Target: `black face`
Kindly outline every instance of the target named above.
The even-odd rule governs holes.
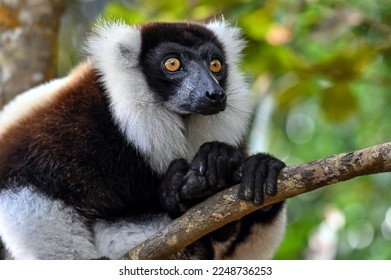
[[[227,67],[224,56],[224,52],[221,45],[211,31],[199,25],[179,24],[162,24],[150,24],[142,29],[142,50],[140,59],[142,70],[151,89],[157,94],[156,98],[172,111],[182,114],[189,114],[196,113],[204,115],[216,114],[225,109],[227,100],[225,89],[227,74]]]

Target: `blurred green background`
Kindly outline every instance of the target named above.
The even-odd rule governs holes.
[[[290,164],[295,164],[318,159],[331,154],[355,150],[390,141],[391,131],[391,0],[361,0],[351,1],[315,0],[299,1],[279,0],[271,1],[249,0],[206,1],[200,0],[118,1],[96,0],[68,1],[67,9],[62,21],[60,37],[59,74],[64,75],[83,58],[83,39],[92,22],[100,15],[104,18],[120,18],[131,24],[152,21],[192,20],[203,21],[223,16],[226,20],[241,27],[248,42],[242,67],[253,89],[254,101],[258,104],[249,141],[251,151],[268,151]],[[391,259],[391,174],[380,174],[356,179],[299,196],[288,201],[289,218],[286,237],[276,256],[277,259]]]

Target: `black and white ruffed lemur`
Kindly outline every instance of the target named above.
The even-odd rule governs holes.
[[[252,109],[247,85],[238,69],[244,44],[240,30],[224,21],[214,21],[205,25],[189,23],[152,23],[136,26],[115,22],[98,25],[86,44],[89,58],[74,69],[67,77],[55,80],[27,91],[6,106],[0,114],[0,236],[11,259],[92,259],[106,257],[114,260],[165,226],[193,205],[222,190],[235,184],[240,184],[239,198],[261,204],[265,195],[273,195],[277,192],[276,179],[285,163],[267,154],[246,155],[243,145]],[[182,259],[250,259],[271,258],[282,238],[285,228],[285,208],[282,202],[260,210],[207,235],[171,257]]]

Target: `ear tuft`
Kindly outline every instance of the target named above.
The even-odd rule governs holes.
[[[242,30],[238,27],[230,25],[223,17],[221,20],[215,20],[207,24],[207,28],[213,31],[223,45],[225,51],[228,59],[232,66],[234,63],[235,65],[239,63],[242,57],[242,52],[246,45],[246,43],[242,35]]]
[[[141,48],[141,36],[139,28],[135,26],[130,26],[121,21],[105,21],[99,20],[93,25],[91,34],[87,39],[85,47],[87,54],[91,56],[93,60],[97,63],[98,70],[103,72],[107,68],[114,67],[119,64],[125,68],[132,68],[138,66],[138,58]]]

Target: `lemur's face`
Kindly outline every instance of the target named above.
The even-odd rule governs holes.
[[[161,103],[169,109],[177,113],[185,115],[190,114],[196,114],[209,115],[218,113],[226,109],[227,101],[225,87],[228,71],[222,47],[212,32],[201,26],[189,25],[154,24],[143,30],[142,43],[143,47],[140,60],[143,73],[149,86],[156,94],[156,101]]]

